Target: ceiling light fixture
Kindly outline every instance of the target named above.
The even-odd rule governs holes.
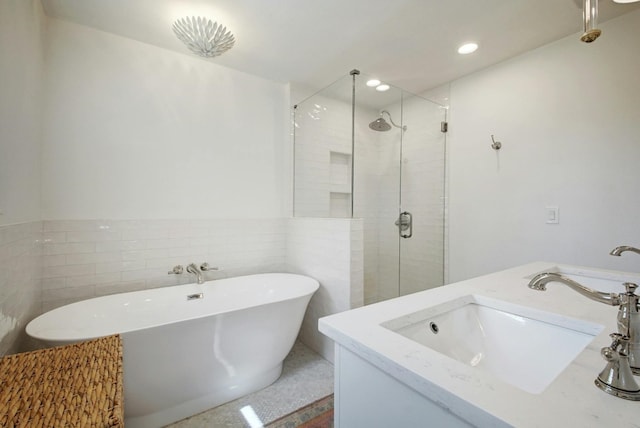
[[[202,17],[185,17],[174,22],[172,28],[177,37],[194,53],[203,57],[214,57],[220,55],[230,49],[235,44],[235,39],[232,33],[225,27],[218,23]]]
[[[386,91],[390,89],[390,86],[386,84],[379,84],[375,89],[380,92],[382,92]]]
[[[612,0],[616,3],[624,4],[637,2],[640,1],[640,0]]]
[[[461,45],[458,49],[458,53],[464,55],[472,53],[476,51],[478,47],[479,46],[475,43],[471,42]]]
[[[381,84],[381,81],[376,79],[371,79],[366,82],[366,85],[369,87],[375,87]]]

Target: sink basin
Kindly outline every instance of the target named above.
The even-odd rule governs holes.
[[[535,394],[541,393],[602,330],[602,325],[570,318],[477,295],[469,295],[382,323],[382,326],[448,357],[490,374],[524,391]]]

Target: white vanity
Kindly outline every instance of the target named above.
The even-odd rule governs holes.
[[[535,274],[548,271],[561,273],[588,287],[607,292],[624,293],[623,282],[640,283],[640,274],[608,271],[538,262],[341,313],[320,319],[319,330],[335,342],[335,423],[338,428],[367,427],[555,427],[640,427],[640,401],[630,401],[609,395],[596,387],[593,382],[607,364],[600,354],[601,348],[611,345],[609,334],[617,331],[616,318],[618,308],[590,300],[560,283],[549,283],[545,292],[532,290],[526,286]]]

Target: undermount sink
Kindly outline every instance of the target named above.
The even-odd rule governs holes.
[[[453,359],[490,374],[509,384],[530,393],[539,394],[548,386],[603,329],[602,325],[570,318],[477,295],[469,295],[382,323],[381,326]]]

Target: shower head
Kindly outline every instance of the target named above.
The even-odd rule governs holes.
[[[400,126],[395,123],[392,118],[389,112],[383,109],[380,113],[380,117],[369,124],[369,128],[375,131],[380,131],[384,132],[390,130],[392,125],[397,128],[399,128],[406,132],[408,126]],[[391,123],[391,125],[382,117],[385,113],[389,116],[389,120]]]
[[[384,120],[384,118],[380,117],[369,124],[369,128],[375,131],[379,131],[382,132],[388,131],[391,129],[391,125]]]

